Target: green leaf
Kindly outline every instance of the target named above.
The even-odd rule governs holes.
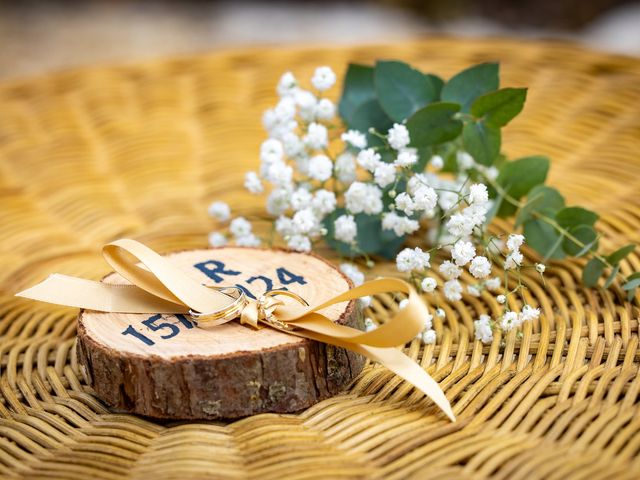
[[[496,182],[505,190],[506,194],[517,200],[525,196],[534,186],[544,183],[549,169],[549,159],[542,156],[532,156],[505,163],[501,168]],[[516,212],[517,208],[505,199],[497,215],[500,217],[507,217],[512,215]]]
[[[519,210],[516,217],[516,226],[519,226],[531,218],[535,212],[554,218],[558,210],[563,208],[565,203],[563,198],[559,191],[554,188],[543,185],[537,185],[530,190],[527,196],[527,204]]]
[[[346,124],[350,126],[355,111],[363,104],[371,100],[376,98],[374,83],[374,71],[373,67],[355,64],[349,64],[345,77],[342,95],[339,104],[339,112]]]
[[[636,295],[636,290],[639,285],[640,287],[640,272],[637,272],[627,277],[626,282],[622,287],[625,290],[627,290],[627,297],[628,301],[632,301]]]
[[[582,273],[582,279],[584,284],[588,287],[593,287],[597,285],[598,280],[601,276],[604,270],[605,264],[596,258],[592,258],[586,265]]]
[[[396,61],[378,61],[374,73],[374,81],[377,97],[383,110],[396,122],[402,122],[422,107],[437,100],[443,85],[443,81],[434,75],[426,75],[402,62]]]
[[[374,128],[380,132],[386,132],[393,124],[392,120],[385,113],[376,99],[372,99],[362,104],[352,113],[350,122],[348,123],[349,128],[355,129],[368,134],[369,140],[373,139],[368,132],[370,128]],[[373,142],[369,141],[370,146]]]
[[[580,207],[565,207],[556,214],[556,220],[562,227],[567,229],[581,225],[585,225],[592,226],[597,221],[599,217],[596,213]]]
[[[459,73],[450,79],[444,86],[442,90],[441,99],[447,102],[452,102],[460,104],[462,112],[469,112],[472,103],[480,96],[484,94],[498,89],[499,85],[499,65],[496,63],[485,63],[474,66]]]
[[[471,122],[464,125],[462,136],[465,150],[479,163],[486,166],[491,166],[500,152],[501,142],[501,134],[499,130],[488,127],[483,122]]]
[[[411,143],[411,147],[425,147],[441,143],[452,140],[459,136],[463,126],[461,121],[453,118],[454,114],[459,111],[459,105],[439,102],[431,104],[415,112],[407,121],[406,125],[410,133]]]
[[[582,245],[580,245],[569,238],[565,236],[562,245],[563,250],[569,255],[576,256],[581,256],[591,250],[597,250],[598,242],[598,234],[592,226],[586,225],[578,225],[568,229],[568,233],[578,241],[582,243]]]
[[[528,245],[537,251],[545,260],[552,259],[563,259],[565,255],[561,247],[563,237],[550,225],[542,220],[532,219],[524,223],[524,234]]]
[[[612,270],[606,281],[604,285],[604,288],[608,288],[611,286],[615,279],[620,269],[620,265],[616,265]]]
[[[497,128],[505,126],[516,116],[522,111],[527,93],[527,88],[505,88],[485,94],[477,98],[473,103],[471,107],[471,114],[478,119],[483,119],[485,123],[489,126]]]
[[[619,263],[622,260],[628,255],[633,252],[635,248],[635,244],[629,244],[617,250],[611,254],[605,257],[610,264],[615,265]]]

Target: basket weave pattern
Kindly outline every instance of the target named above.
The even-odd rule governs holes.
[[[506,130],[504,150],[512,157],[541,153],[553,158],[550,182],[565,194],[568,204],[580,203],[601,213],[602,246],[608,250],[640,239],[640,61],[598,54],[559,43],[521,44],[503,40],[463,41],[436,39],[393,46],[239,51],[117,68],[89,68],[0,86],[0,476],[4,478],[392,478],[638,478],[640,474],[640,436],[638,308],[622,301],[623,291],[586,290],[581,286],[579,262],[551,264],[544,284],[533,274],[527,279],[526,301],[541,308],[542,318],[485,346],[473,339],[473,321],[480,313],[500,311],[493,297],[468,298],[447,307],[446,321],[436,320],[437,345],[409,344],[405,351],[440,381],[460,420],[452,425],[419,393],[385,369],[371,363],[347,392],[295,415],[259,415],[231,423],[160,423],[108,411],[85,384],[74,353],[75,310],[15,299],[12,294],[55,271],[97,279],[108,272],[98,252],[102,243],[124,236],[136,238],[161,251],[203,247],[212,224],[205,210],[212,198],[228,201],[237,215],[261,212],[256,199],[241,190],[243,171],[255,168],[261,139],[260,113],[275,102],[274,86],[282,72],[291,69],[301,78],[308,77],[317,65],[328,64],[341,73],[349,61],[370,62],[377,58],[399,58],[446,77],[475,62],[501,60],[504,85],[531,87],[524,113]],[[376,298],[368,315],[382,321],[397,307],[388,297]],[[633,255],[621,265],[623,273],[640,270],[640,257]],[[392,266],[384,263],[376,273],[391,273]],[[495,229],[508,230],[510,225],[498,222]]]

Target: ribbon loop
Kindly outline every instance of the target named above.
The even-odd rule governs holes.
[[[258,300],[246,300],[243,293],[240,299],[224,293],[224,289],[206,287],[170,261],[139,242],[128,239],[122,239],[103,246],[102,253],[108,264],[132,285],[114,285],[61,275],[52,275],[43,282],[17,294],[22,297],[58,304],[114,313],[176,313],[197,312],[202,318],[211,317],[210,325],[218,325],[239,317],[240,322],[257,328],[261,323],[284,332],[352,350],[382,364],[415,386],[428,396],[455,422],[455,417],[446,397],[436,382],[418,365],[396,348],[405,344],[423,330],[429,311],[419,295],[408,283],[396,278],[380,278],[363,284],[314,306],[309,306],[304,299],[293,292],[285,290],[272,290],[260,296]],[[365,296],[398,291],[407,295],[409,302],[395,316],[375,330],[366,332],[335,323],[321,313],[324,308]],[[286,304],[277,296],[288,296],[298,301],[301,305]]]

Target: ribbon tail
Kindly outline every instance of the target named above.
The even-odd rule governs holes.
[[[189,308],[159,298],[133,285],[117,285],[98,282],[55,273],[42,282],[16,294],[16,296],[49,303],[104,312],[121,313],[187,313]]]
[[[381,364],[413,385],[430,398],[447,416],[451,421],[455,422],[455,416],[448,400],[437,382],[421,367],[401,351],[395,348],[380,348],[343,341],[330,335],[319,334],[309,330],[299,332],[295,331],[289,332],[303,337],[339,346],[353,351]]]

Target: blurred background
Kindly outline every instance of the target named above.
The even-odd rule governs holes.
[[[505,35],[532,38],[551,38],[572,40],[600,50],[640,56],[640,1],[618,0],[475,0],[420,1],[416,0],[323,1],[142,1],[108,0],[54,2],[50,1],[0,1],[0,79],[16,78],[74,66],[134,61],[142,59],[251,45],[348,44],[398,41],[431,34],[447,34],[463,36]]]

